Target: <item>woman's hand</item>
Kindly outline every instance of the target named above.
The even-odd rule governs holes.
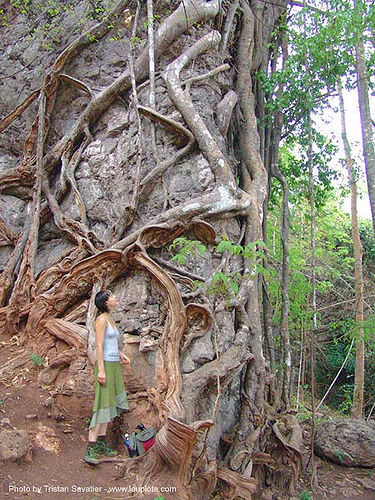
[[[120,351],[119,354],[120,358],[120,362],[124,364],[130,364],[131,361],[130,361],[129,357],[124,354],[124,353]]]
[[[106,381],[106,376],[105,371],[99,371],[98,374],[97,379],[100,385],[105,385]]]

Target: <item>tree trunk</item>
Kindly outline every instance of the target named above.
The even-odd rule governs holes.
[[[310,457],[312,474],[311,477],[311,487],[315,487],[317,483],[316,470],[314,459],[314,446],[316,429],[315,424],[315,332],[317,328],[316,282],[315,255],[315,205],[314,182],[312,142],[311,111],[308,111],[307,119],[308,139],[308,151],[307,155],[308,159],[309,185],[310,219],[310,234],[311,256],[311,285],[312,289],[311,293],[312,313],[313,324],[310,334],[310,358],[311,380],[311,398],[312,418],[311,441],[311,453]]]
[[[283,115],[279,110],[274,117],[274,123],[272,129],[272,139],[270,147],[271,171],[272,175],[281,183],[283,195],[282,200],[281,242],[282,246],[281,292],[282,296],[282,305],[280,331],[282,350],[280,367],[279,384],[282,408],[288,410],[290,403],[291,379],[292,356],[291,351],[289,328],[289,311],[290,307],[289,294],[289,234],[290,224],[289,201],[289,188],[287,180],[281,172],[279,168],[279,145],[281,141],[281,137],[283,124]],[[281,41],[282,53],[282,69],[285,69],[285,65],[288,57],[287,42],[284,34]],[[277,93],[280,99],[285,86],[281,83]]]
[[[363,418],[364,388],[365,368],[364,364],[365,350],[363,335],[364,308],[363,297],[363,283],[362,260],[363,254],[358,225],[357,202],[357,194],[356,175],[351,156],[351,151],[346,130],[344,103],[341,83],[339,80],[338,85],[339,100],[342,132],[342,140],[344,145],[346,166],[348,173],[351,196],[351,210],[352,234],[354,253],[354,259],[355,297],[356,295],[355,310],[355,320],[358,326],[356,345],[356,354],[355,375],[352,414],[352,418]]]
[[[368,190],[371,209],[374,232],[375,232],[375,149],[373,125],[371,115],[369,97],[369,88],[367,71],[366,66],[363,42],[360,34],[356,34],[356,45],[355,52],[356,62],[357,82],[358,100],[360,113],[362,137],[363,153],[366,171]],[[356,6],[356,0],[354,0],[354,6]]]
[[[202,290],[194,291],[194,278],[209,283],[218,264],[212,252],[203,260],[193,255],[181,269],[170,262],[169,244],[179,235],[192,236],[211,249],[217,235],[225,234],[245,245],[262,239],[263,204],[269,179],[262,159],[256,111],[255,71],[268,66],[268,49],[273,28],[287,7],[284,0],[272,6],[258,0],[231,2],[226,12],[219,1],[191,0],[140,3],[138,31],[134,29],[134,3],[121,0],[96,27],[87,19],[88,30],[71,42],[62,28],[66,51],[36,60],[17,82],[17,92],[5,91],[4,142],[12,167],[0,174],[0,187],[11,211],[4,213],[5,230],[17,213],[16,233],[0,251],[1,293],[0,326],[10,332],[17,314],[18,330],[28,352],[1,369],[0,378],[7,377],[16,364],[28,362],[30,351],[50,360],[38,381],[56,385],[56,398],[68,405],[69,394],[84,398],[90,416],[93,393],[93,296],[98,289],[111,287],[122,300],[117,319],[125,335],[124,350],[131,359],[131,366],[123,369],[132,409],[126,416],[128,428],[135,427],[141,415],[145,425],[154,424],[159,431],[154,448],[146,456],[124,463],[121,473],[125,477],[136,469],[140,486],[153,477],[153,483],[178,485],[178,499],[205,499],[214,492],[219,479],[225,486],[226,498],[252,498],[257,482],[277,480],[279,489],[289,495],[297,479],[294,473],[282,479],[276,464],[281,458],[296,427],[290,419],[278,428],[277,417],[268,418],[265,409],[266,365],[263,348],[258,277],[250,259],[244,260],[239,294],[228,307],[223,299],[220,311],[213,312],[213,304]],[[26,84],[36,71],[46,75],[40,95],[40,110],[37,119]],[[25,295],[21,278],[14,283],[14,274],[19,268],[33,291]],[[228,130],[241,138],[234,152],[229,145]],[[259,453],[278,451],[265,465],[259,458]],[[19,193],[35,206],[32,216],[27,215],[27,203]],[[219,48],[237,67],[223,63]],[[300,463],[299,451],[287,451]],[[78,13],[64,19],[65,23],[74,22]],[[239,38],[238,52],[229,41]],[[21,95],[23,104],[18,106],[14,96]],[[7,41],[16,48],[9,29]],[[0,85],[11,84],[14,79],[3,79]],[[241,172],[239,181],[235,166],[239,163]],[[16,145],[25,141],[24,153]],[[222,29],[226,37],[220,46]]]

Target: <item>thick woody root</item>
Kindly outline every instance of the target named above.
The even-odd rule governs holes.
[[[145,478],[139,482],[138,487],[150,485],[166,484],[176,487],[176,494],[180,500],[205,500],[214,492],[218,479],[222,481],[224,498],[230,500],[239,496],[251,500],[253,494],[256,490],[257,481],[253,478],[245,478],[234,472],[222,467],[218,467],[215,461],[208,466],[193,470],[194,450],[205,430],[209,429],[213,424],[211,420],[195,422],[189,426],[169,417],[164,425],[157,435],[154,447],[145,455],[132,459],[127,460],[121,468],[117,476],[119,478],[128,478],[133,473],[138,478]]]
[[[202,464],[202,456],[197,453],[197,446],[202,445],[202,435],[212,426],[213,422],[209,420],[195,422],[189,426],[169,417],[157,436],[155,446],[144,455],[133,459],[117,460],[124,463],[119,472],[117,478],[132,478],[133,483],[137,483],[138,487],[146,487],[150,484],[160,486],[167,484],[176,487],[178,498],[184,500],[206,500],[210,494],[214,492],[218,479],[221,480],[220,492],[225,491],[225,499],[233,499],[238,496],[251,500],[251,494],[256,490],[256,480],[252,478],[245,478],[234,472],[222,467],[217,467],[216,461]],[[200,459],[200,466],[196,467],[197,462]],[[149,496],[141,495],[143,499]],[[117,461],[115,458],[110,461]]]
[[[264,448],[264,452],[252,452],[253,468],[253,474],[258,480],[260,484],[270,484],[277,492],[282,494],[289,498],[295,494],[296,487],[303,467],[301,449],[303,440],[302,431],[297,419],[293,415],[285,414],[270,419],[263,428],[260,440]]]
[[[156,367],[156,376],[159,382],[161,388],[166,387],[167,389],[162,407],[159,411],[183,419],[184,417],[184,411],[180,402],[179,397],[181,386],[181,378],[178,352],[181,339],[187,324],[185,308],[177,287],[172,278],[155,263],[144,253],[138,252],[134,252],[129,259],[149,272],[158,281],[162,288],[166,291],[168,299],[168,311],[166,329],[163,336],[161,346],[162,355],[161,357],[162,363]]]
[[[187,328],[187,316],[191,317],[191,305],[185,308],[179,291],[176,284],[169,274],[165,271],[148,256],[144,249],[151,246],[156,247],[162,246],[171,241],[185,229],[180,223],[171,227],[166,225],[150,226],[140,233],[136,243],[123,254],[129,265],[146,270],[157,282],[166,295],[168,303],[167,316],[165,330],[160,342],[161,356],[161,363],[156,366],[156,378],[159,382],[159,391],[163,396],[163,400],[159,410],[159,419],[164,422],[167,416],[184,420],[185,412],[180,402],[181,382],[179,351],[182,338]],[[202,236],[206,234],[210,241],[212,237],[212,228],[198,220],[196,224],[200,231]],[[206,308],[201,309],[197,305],[197,309],[204,318],[202,326],[205,330],[210,322],[211,312]]]
[[[227,160],[213,138],[204,122],[194,106],[192,100],[188,91],[183,91],[179,77],[182,70],[191,60],[203,53],[217,46],[221,38],[218,32],[212,31],[199,40],[174,61],[168,65],[163,74],[164,79],[171,99],[184,118],[195,138],[201,151],[207,159],[216,177],[218,183],[225,185],[234,191],[236,190],[236,185],[234,177]]]
[[[179,142],[185,145],[172,157],[162,162],[143,178],[141,182],[142,190],[143,192],[147,184],[164,173],[178,162],[192,150],[195,142],[195,138],[191,132],[178,122],[168,117],[164,116],[150,108],[139,106],[138,107],[139,112],[154,121],[161,124],[166,128],[170,130],[179,137]]]
[[[224,499],[229,500],[233,500],[238,497],[245,498],[251,500],[252,496],[257,490],[257,481],[253,478],[246,478],[235,472],[225,468],[218,468],[217,473],[217,478],[225,483],[223,490],[221,491]]]
[[[44,292],[37,295],[28,312],[28,317],[24,337],[35,353],[44,356],[54,344],[54,339],[59,338],[79,353],[86,353],[89,338],[88,329],[74,323],[75,319],[81,320],[87,313],[87,306],[83,302],[92,288],[99,282],[111,282],[121,275],[131,265],[148,271],[165,291],[168,302],[169,316],[163,351],[166,365],[161,386],[170,388],[165,403],[166,407],[161,410],[163,414],[168,409],[180,415],[181,409],[177,401],[180,390],[178,352],[181,339],[187,326],[186,319],[182,323],[180,318],[186,318],[186,312],[176,285],[171,277],[147,256],[144,249],[148,247],[159,247],[172,240],[184,230],[183,224],[171,225],[158,225],[148,226],[138,233],[138,237],[132,248],[128,248],[123,253],[119,250],[108,250],[101,252],[74,265],[67,274],[63,275],[69,264],[76,256],[73,251],[66,256],[67,261],[43,274],[37,284],[37,289]],[[215,236],[212,227],[202,221],[195,221],[193,225],[200,236],[211,243]],[[209,322],[210,311],[205,307],[200,312],[202,319],[202,328],[206,329]],[[12,319],[8,316],[9,308],[2,308],[0,312],[0,320],[4,325]],[[53,292],[44,291],[49,287],[53,287]],[[62,320],[66,310],[71,312]],[[194,306],[188,306],[189,311]]]
[[[72,154],[74,148],[80,150],[77,146],[77,142],[87,135],[86,131],[116,99],[119,93],[128,90],[130,85],[129,73],[126,73],[98,95],[92,99],[76,124],[66,136],[60,140],[50,155],[43,160],[44,179],[43,184],[43,190],[48,198],[49,206],[58,227],[64,232],[75,242],[90,253],[96,253],[95,242],[96,238],[94,234],[90,233],[85,222],[85,211],[83,203],[74,181],[74,177],[70,175],[70,181],[84,221],[80,223],[66,218],[62,213],[55,196],[50,192],[47,174],[53,170],[62,159],[70,161],[70,156],[74,165]],[[163,22],[155,36],[155,54],[157,58],[175,40],[187,29],[196,22],[208,20],[217,14],[219,6],[216,2],[194,2],[187,0]],[[50,116],[53,110],[58,86],[58,74],[66,63],[81,48],[86,44],[86,39],[90,39],[86,33],[74,41],[58,58],[44,80],[43,91],[46,97],[46,116],[43,127],[43,134],[46,134]],[[35,121],[25,145],[23,166],[19,172],[19,181],[22,186],[25,165],[31,165],[31,160],[34,156],[36,140],[40,126],[40,116]],[[89,30],[89,34],[95,34],[94,38],[102,37],[108,31],[112,17],[116,18],[126,5],[126,1],[121,0],[106,20]],[[15,250],[14,264],[4,271],[2,278],[6,283],[2,306],[8,293],[12,286],[12,278],[15,274],[15,266],[26,242],[24,237]],[[146,78],[148,66],[148,51],[146,48],[135,65],[135,77],[138,82]],[[9,173],[5,173],[4,181],[8,182]],[[13,170],[10,175],[15,177]],[[14,187],[15,178],[12,182]]]
[[[252,359],[253,355],[243,345],[233,345],[221,356],[220,360],[216,359],[204,365],[193,372],[183,376],[183,386],[182,399],[187,412],[187,421],[191,422],[195,420],[196,416],[194,412],[198,401],[205,395],[215,387],[217,377],[219,377],[222,388],[229,384],[233,377],[241,371],[245,362]]]
[[[30,362],[31,358],[31,353],[28,349],[24,349],[24,352],[18,355],[7,362],[0,368],[0,380],[4,380],[10,377],[14,376],[15,372]]]
[[[31,307],[25,333],[28,340],[37,350],[41,339],[45,334],[45,321],[56,317],[63,314],[66,309],[78,303],[87,296],[96,281],[105,277],[113,280],[123,272],[125,267],[121,260],[121,252],[114,250],[109,250],[104,252],[99,253],[92,257],[81,261],[72,267],[69,273],[62,278],[53,288],[53,292],[40,294],[35,299]],[[70,332],[72,336],[76,335],[78,343],[78,330],[76,328],[74,332]],[[68,336],[66,340],[70,343]]]
[[[76,123],[43,160],[43,188],[49,203],[49,210],[42,206],[41,221],[45,221],[50,211],[59,229],[73,240],[76,246],[62,261],[40,275],[35,284],[33,301],[19,305],[27,322],[23,337],[36,354],[46,355],[60,338],[69,348],[50,359],[50,367],[43,372],[43,380],[53,380],[60,369],[70,365],[76,357],[83,357],[90,349],[90,326],[92,322],[92,311],[87,300],[101,283],[110,283],[122,275],[130,268],[145,270],[154,278],[163,291],[168,305],[168,312],[160,342],[160,366],[156,366],[158,385],[149,390],[149,401],[157,404],[158,420],[162,425],[154,448],[143,457],[125,463],[124,470],[130,472],[138,467],[148,482],[153,475],[163,473],[182,489],[179,498],[204,498],[198,485],[206,484],[209,492],[213,491],[219,477],[227,486],[227,499],[240,495],[250,499],[254,489],[254,481],[194,455],[201,431],[209,431],[212,421],[195,422],[194,403],[218,377],[224,387],[254,355],[237,344],[219,361],[215,360],[182,380],[179,359],[179,348],[186,350],[194,338],[201,336],[210,328],[212,319],[209,309],[199,304],[184,305],[174,279],[147,255],[147,247],[159,248],[192,226],[200,238],[211,243],[215,240],[214,229],[196,217],[248,215],[258,212],[259,197],[255,186],[248,182],[244,191],[239,188],[228,161],[195,108],[189,94],[189,85],[201,77],[195,77],[181,84],[179,74],[187,64],[204,52],[215,48],[220,41],[220,35],[214,31],[202,38],[168,66],[164,73],[170,97],[182,115],[190,130],[150,109],[138,107],[140,112],[174,130],[184,140],[183,147],[170,160],[158,165],[140,184],[143,190],[154,179],[178,161],[197,144],[207,159],[215,176],[217,186],[203,195],[166,211],[142,228],[127,235],[110,249],[102,250],[101,244],[89,230],[84,205],[74,180],[74,171],[79,162],[82,151],[91,139],[89,129],[117,98],[119,94],[129,90],[132,82],[128,71],[95,97],[83,82],[73,81],[67,74],[63,78],[90,95],[90,102]],[[220,1],[184,0],[160,27],[155,36],[155,54],[156,58],[194,23],[211,19],[218,13]],[[36,120],[25,147],[25,162],[13,178],[8,171],[0,180],[0,185],[12,189],[22,184],[20,175],[27,177],[28,187],[32,186],[35,172],[33,168],[36,132],[41,124]],[[59,205],[70,184],[81,212],[81,223],[66,219]],[[218,107],[218,130],[225,136],[237,96],[230,93]],[[135,82],[142,82],[148,75],[149,51],[146,47],[133,68]],[[46,83],[47,106],[46,117],[51,115],[58,87],[57,77],[54,73]],[[252,164],[247,156],[245,161],[249,179],[251,173],[260,186],[265,181],[261,166]],[[49,186],[49,177],[63,162],[60,191],[52,193]],[[68,59],[77,51],[78,44],[58,59],[56,69],[60,72]],[[0,312],[0,324],[6,325],[10,318],[11,308],[2,308]],[[123,235],[125,225],[121,220],[113,242]],[[86,320],[86,328],[74,323],[83,316]],[[239,100],[244,103],[244,91],[240,87]],[[123,8],[126,2],[122,0],[115,8]],[[209,77],[222,67],[202,76]],[[247,112],[246,121],[255,117]],[[181,390],[185,397],[181,403]]]

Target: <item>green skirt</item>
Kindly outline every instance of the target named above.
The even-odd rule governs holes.
[[[114,362],[104,361],[104,367],[106,375],[106,383],[101,386],[97,380],[98,368],[97,362],[95,362],[94,370],[95,388],[95,400],[93,408],[93,414],[89,428],[91,428],[99,424],[110,422],[124,411],[129,409],[126,392],[124,384],[121,366],[119,361]]]

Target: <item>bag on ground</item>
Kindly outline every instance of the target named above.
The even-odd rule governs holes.
[[[132,432],[129,436],[129,441],[128,450],[131,457],[143,455],[145,453],[154,445],[155,441],[156,434],[156,430],[153,426],[149,428],[145,429],[140,432]]]

